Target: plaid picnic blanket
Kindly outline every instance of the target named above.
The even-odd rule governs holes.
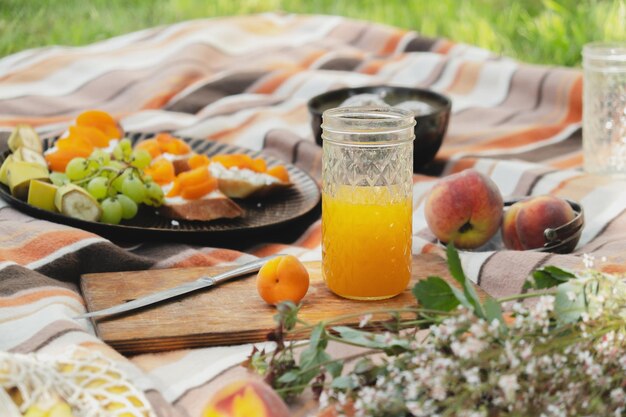
[[[125,130],[149,132],[169,130],[181,136],[199,137],[269,151],[320,178],[320,148],[314,144],[305,102],[314,95],[339,87],[384,84],[427,88],[444,93],[453,100],[453,112],[447,136],[436,160],[440,177],[471,166],[493,178],[505,196],[552,194],[580,201],[585,210],[586,225],[576,252],[570,255],[504,251],[464,254],[462,260],[469,276],[491,294],[498,296],[517,292],[530,271],[546,263],[572,268],[582,267],[583,256],[596,258],[596,266],[609,271],[626,271],[626,182],[581,172],[581,71],[574,69],[526,65],[472,46],[421,36],[415,32],[333,16],[263,15],[192,21],[141,31],[79,48],[51,47],[25,51],[0,59],[0,133],[6,136],[17,123],[31,123],[43,135],[60,134],[79,112],[92,108],[104,109],[119,119]],[[148,397],[159,416],[197,416],[211,393],[249,352],[250,345],[167,352],[124,358],[99,340],[88,324],[71,319],[85,309],[77,283],[83,273],[238,263],[279,250],[308,259],[320,259],[320,221],[312,223],[301,237],[291,242],[266,241],[241,251],[187,244],[147,242],[128,247],[82,230],[32,218],[0,201],[0,349],[5,351],[58,353],[74,344],[100,351],[119,362]],[[437,178],[416,173],[414,189],[414,253],[439,252],[422,216],[424,196]]]

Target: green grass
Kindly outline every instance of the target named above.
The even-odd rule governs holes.
[[[141,29],[190,19],[281,10],[286,12],[332,14],[379,22],[414,30],[428,36],[445,37],[455,41],[473,44],[527,62],[571,66],[580,65],[580,50],[584,43],[599,40],[626,40],[626,0],[361,0],[109,0],[0,0],[0,57],[25,49],[49,45],[81,45]]]

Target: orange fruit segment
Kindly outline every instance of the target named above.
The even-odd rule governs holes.
[[[258,173],[263,173],[267,171],[267,163],[261,158],[256,158],[254,159],[250,156],[246,154],[226,154],[224,155],[216,155],[211,158],[211,162],[215,162],[219,163],[228,169],[235,167],[242,169],[248,169]]]
[[[183,155],[189,153],[191,150],[189,146],[183,141],[167,133],[159,133],[155,138],[159,145],[162,152],[170,153],[176,155]]]
[[[205,167],[209,165],[210,161],[210,159],[205,155],[198,154],[194,154],[193,156],[189,158],[187,162],[189,166],[191,169],[195,169],[201,167]]]
[[[71,137],[69,136],[58,140],[54,145],[60,150],[65,150],[71,152],[76,156],[88,157],[93,151],[94,147],[90,141],[82,137]]]
[[[65,172],[66,167],[69,162],[74,158],[80,156],[70,150],[64,149],[58,149],[56,152],[45,154],[45,158],[51,171],[56,172]]]
[[[175,171],[174,166],[172,162],[164,158],[160,158],[153,160],[150,166],[145,169],[144,172],[146,175],[150,175],[155,182],[160,185],[167,184],[175,180]]]
[[[153,159],[154,159],[161,155],[162,153],[160,146],[156,139],[149,139],[140,142],[135,145],[135,149],[142,149],[148,151]]]
[[[121,138],[122,134],[121,130],[119,129],[115,120],[109,113],[99,110],[88,110],[79,115],[76,120],[76,125],[95,128],[99,130],[106,135],[108,139],[117,138],[115,139]]]
[[[262,299],[267,303],[272,305],[276,305],[284,301],[291,301],[298,304],[306,294],[309,287],[309,273],[301,262],[295,257],[291,255],[284,255],[271,259],[262,266],[257,275],[257,290]]]
[[[211,158],[211,162],[215,162],[219,163],[228,169],[234,167],[242,168],[246,168],[250,166],[252,162],[252,158],[248,155],[244,154],[226,154],[224,155],[216,155]]]
[[[100,130],[94,127],[77,125],[75,126],[69,126],[69,139],[82,138],[89,142],[95,147],[108,147],[110,138],[109,138]]]
[[[179,195],[184,198],[192,200],[201,198],[203,196],[217,189],[218,184],[217,179],[211,176],[205,165],[192,170],[183,172],[178,175],[175,180],[172,189],[168,192],[167,197],[171,197]]]
[[[285,183],[289,183],[290,179],[289,174],[285,166],[281,165],[277,165],[267,170],[267,174],[272,176],[278,179],[282,182]]]
[[[263,159],[259,158],[258,158],[251,160],[249,168],[253,171],[259,173],[263,173],[267,171],[267,167],[266,163]]]
[[[217,179],[211,177],[204,181],[197,184],[187,185],[181,189],[180,193],[181,197],[186,199],[193,200],[198,199],[209,193],[213,191],[217,188]]]

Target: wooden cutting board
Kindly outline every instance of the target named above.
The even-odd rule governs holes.
[[[178,349],[265,341],[267,335],[275,326],[273,319],[275,308],[266,304],[258,295],[254,275],[237,279],[206,290],[200,291],[123,315],[93,319],[99,337],[122,353],[130,354]],[[456,284],[449,274],[444,260],[437,256],[425,254],[413,257],[413,280],[404,293],[391,299],[379,301],[354,301],[341,298],[328,291],[323,281],[319,262],[304,263],[310,274],[310,288],[302,303],[302,308],[299,317],[312,323],[347,314],[358,314],[354,317],[340,321],[346,325],[358,325],[360,314],[373,310],[414,305],[415,301],[410,291],[416,281],[432,275],[437,275]],[[89,274],[81,276],[81,288],[89,311],[99,310],[196,279],[203,275],[214,275],[230,268],[227,267],[196,267],[192,268]]]

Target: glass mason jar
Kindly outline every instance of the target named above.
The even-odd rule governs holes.
[[[408,285],[411,275],[412,241],[412,187],[414,130],[415,120],[411,111],[389,108],[344,107],[327,110],[323,114],[322,130],[323,148],[322,173],[322,272],[327,287],[337,295],[350,299],[371,300],[390,298],[402,292]]]
[[[583,145],[584,167],[585,171],[595,174],[626,175],[626,43],[592,43],[584,46],[582,54],[584,74],[583,83]]]

